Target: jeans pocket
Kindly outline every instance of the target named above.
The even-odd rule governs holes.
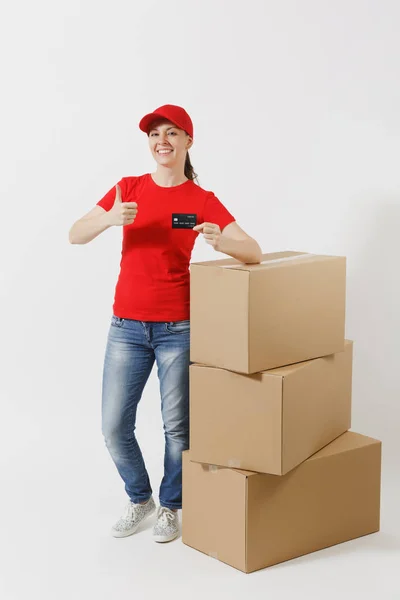
[[[166,321],[165,326],[166,331],[172,334],[182,334],[190,332],[190,320],[182,320],[180,321],[167,322]]]
[[[118,327],[122,327],[124,322],[124,319],[115,315],[112,315],[111,321],[111,325]]]

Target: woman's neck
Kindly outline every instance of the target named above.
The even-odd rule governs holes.
[[[176,173],[169,169],[164,169],[162,170],[158,170],[154,173],[151,174],[155,183],[161,186],[166,187],[170,187],[182,184],[189,179],[180,171]]]

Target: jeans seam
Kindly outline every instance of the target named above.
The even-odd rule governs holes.
[[[179,330],[175,331],[168,328],[171,326],[169,323],[166,323],[165,326],[166,331],[169,333],[176,335],[181,335],[190,332],[190,325],[189,327],[185,327],[183,330]]]

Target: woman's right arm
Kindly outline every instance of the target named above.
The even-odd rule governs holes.
[[[91,241],[105,230],[112,226],[112,223],[110,217],[109,212],[97,204],[93,209],[73,224],[69,232],[69,242],[72,244],[85,244]]]
[[[123,202],[119,184],[117,184],[115,197],[113,206],[107,211],[101,206],[97,205],[86,214],[73,224],[69,232],[69,241],[73,244],[85,244],[89,242],[105,230],[114,225],[121,226],[132,224],[136,217],[138,210],[138,206],[136,202]]]

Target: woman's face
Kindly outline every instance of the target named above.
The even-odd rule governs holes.
[[[164,119],[153,122],[150,127],[148,135],[150,149],[157,163],[164,166],[173,166],[185,163],[187,150],[191,147],[193,142],[186,132],[169,121]],[[163,150],[168,152],[159,152]]]

